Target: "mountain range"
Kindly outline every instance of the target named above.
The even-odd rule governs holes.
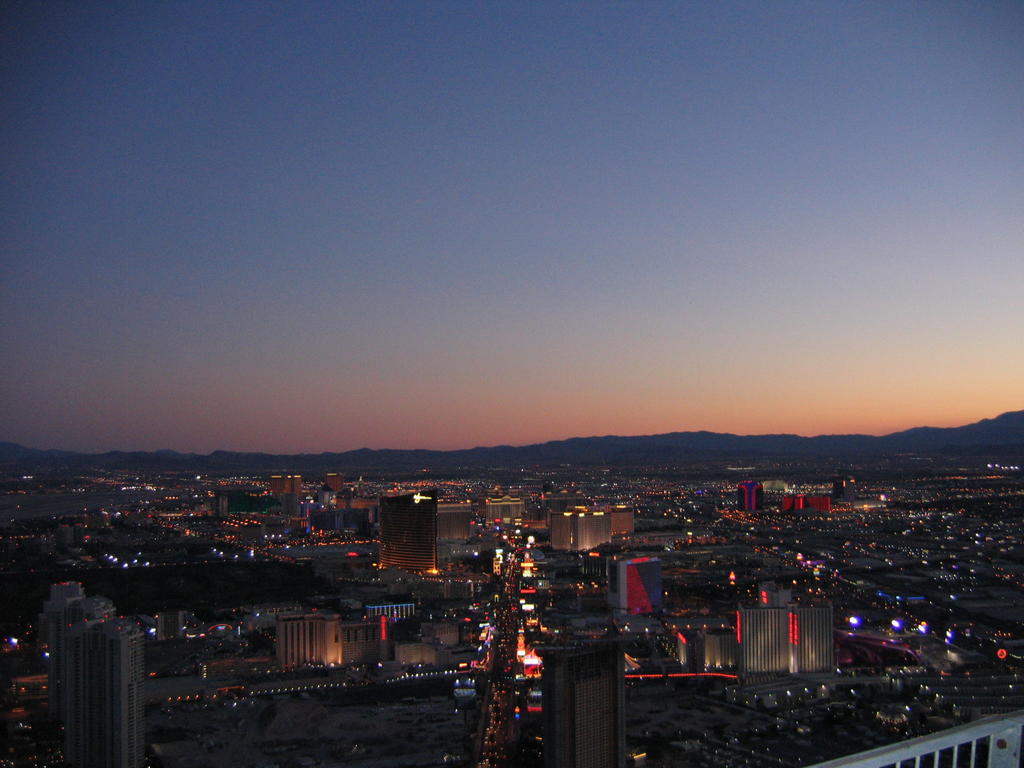
[[[919,427],[882,436],[858,435],[823,435],[808,437],[790,434],[742,435],[704,431],[676,432],[655,435],[581,437],[524,446],[505,445],[457,450],[381,450],[361,449],[343,452],[287,455],[219,450],[208,454],[180,453],[174,451],[85,453],[32,449],[14,443],[0,442],[0,466],[41,470],[120,469],[202,471],[336,470],[349,471],[434,469],[442,470],[570,465],[629,465],[689,463],[706,459],[760,458],[867,458],[903,454],[982,455],[997,454],[1006,460],[1019,461],[1024,454],[1024,409],[955,428]]]

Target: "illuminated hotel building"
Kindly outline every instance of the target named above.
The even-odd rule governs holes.
[[[578,647],[540,649],[543,662],[542,685],[544,748],[544,768],[622,768],[625,759],[624,698],[624,664],[622,651],[616,643],[595,643]]]
[[[278,663],[283,667],[292,668],[310,665],[329,665],[376,662],[380,658],[381,622],[376,620],[361,622],[342,622],[337,613],[319,613],[301,614],[279,614],[276,621],[277,627],[276,654]]]
[[[742,677],[766,674],[785,674],[833,672],[835,668],[833,610],[831,604],[804,604],[790,603],[784,606],[762,604],[755,607],[739,606],[736,617],[736,636],[738,651],[739,672]]]
[[[736,623],[736,636],[738,647],[738,666],[741,677],[760,674],[783,674],[790,672],[790,652],[789,643],[790,613],[787,607],[768,607],[764,606],[750,607],[742,606],[737,610]]]
[[[703,665],[705,670],[711,671],[734,670],[737,665],[737,657],[738,653],[737,636],[734,631],[726,629],[708,629],[703,634]]]
[[[832,508],[832,497],[824,495],[789,494],[783,497],[783,511],[797,511],[805,509],[813,509],[817,511],[830,511]]]
[[[739,509],[745,511],[755,511],[763,508],[763,496],[764,490],[762,484],[755,481],[748,481],[739,484],[737,488],[738,504]]]
[[[587,505],[587,501],[582,495],[574,491],[564,490],[556,492],[546,492],[541,495],[541,501],[545,514],[544,518],[549,525],[556,514],[562,513],[574,508]]]
[[[790,606],[790,646],[791,656],[790,671],[794,673],[822,673],[835,671],[834,624],[833,608],[830,603],[808,605],[796,604]]]
[[[380,549],[380,566],[385,567],[395,567],[415,573],[437,572],[437,539],[438,529],[437,496],[436,489],[426,492],[381,498],[380,507],[381,538]]]
[[[506,495],[499,498],[489,498],[485,499],[486,520],[488,524],[500,523],[511,524],[518,520],[522,520],[526,514],[525,502],[520,498],[514,498]]]
[[[302,475],[273,475],[270,479],[270,492],[275,495],[291,494],[300,495],[302,492]]]
[[[278,663],[283,667],[291,668],[309,665],[328,665],[341,663],[342,657],[338,631],[339,623],[339,615],[332,613],[311,613],[309,614],[278,614],[276,621],[277,632],[276,641],[276,655]]]
[[[600,511],[591,511],[584,507],[576,507],[567,511],[551,515],[551,544],[553,549],[568,551],[587,551],[611,540],[611,516]]]
[[[339,473],[326,473],[325,478],[325,485],[333,491],[336,492],[340,492],[344,486],[344,477]]]
[[[662,606],[662,583],[661,562],[658,558],[640,557],[631,559],[611,559],[607,561],[608,573],[608,603],[613,610],[636,614],[654,613],[660,611]]]

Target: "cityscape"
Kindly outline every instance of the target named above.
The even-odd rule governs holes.
[[[993,420],[1008,425],[1005,444],[850,460],[705,458],[688,465],[465,468],[463,472],[210,474],[119,468],[65,475],[65,457],[7,456],[0,537],[4,553],[3,665],[6,765],[15,766],[520,766],[840,766],[850,756],[889,749],[940,737],[942,747],[917,747],[917,755],[943,754],[941,765],[998,765],[995,733],[1010,727],[1018,762],[1024,700],[1024,552],[1019,517],[1024,498],[1021,411]],[[995,721],[996,725],[954,759],[952,749],[975,738],[958,730]]]
[[[0,768],[1024,768],[1024,2],[901,3],[787,0],[470,2],[390,0],[18,2],[0,5],[3,170],[0,191]]]

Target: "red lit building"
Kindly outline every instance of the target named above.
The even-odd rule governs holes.
[[[831,511],[832,507],[832,498],[827,495],[818,495],[790,494],[783,497],[783,511],[796,511],[806,509],[813,509],[817,511]]]

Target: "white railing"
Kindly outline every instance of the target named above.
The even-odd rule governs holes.
[[[1021,735],[1024,724],[1024,709],[1012,713],[987,717],[942,731],[816,764],[807,768],[1021,768]]]

